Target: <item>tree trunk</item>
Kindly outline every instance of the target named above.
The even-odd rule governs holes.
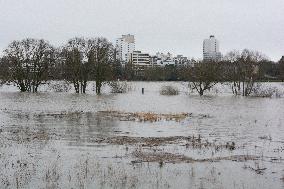
[[[243,87],[242,92],[242,96],[245,96],[245,82],[243,80],[242,85]]]
[[[86,92],[87,81],[84,81],[83,84],[83,93],[87,93]]]
[[[26,90],[24,83],[20,83],[19,86],[19,88],[21,92],[25,92]]]
[[[74,86],[76,94],[77,93],[79,93],[79,85],[77,81],[73,81]]]
[[[96,93],[99,94],[101,93],[101,82],[97,80],[96,83]]]

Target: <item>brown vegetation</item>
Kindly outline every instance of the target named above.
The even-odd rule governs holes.
[[[106,117],[119,118],[119,120],[124,121],[138,121],[142,122],[145,121],[156,122],[162,120],[172,121],[176,121],[178,122],[184,119],[185,119],[191,115],[190,113],[169,114],[162,114],[147,112],[136,112],[134,113],[130,112],[112,111],[98,111],[97,113],[98,115]]]
[[[117,136],[102,138],[98,138],[90,142],[101,143],[105,143],[117,145],[138,145],[142,147],[150,147],[167,145],[172,144],[183,146],[187,148],[191,147],[192,148],[199,149],[203,148],[205,149],[212,148],[216,151],[221,150],[219,149],[235,150],[236,146],[234,142],[228,142],[225,144],[219,144],[214,142],[210,142],[207,140],[202,139],[200,135],[196,136],[192,135],[194,136],[181,136],[159,137],[139,137],[121,136]]]
[[[213,162],[225,160],[242,162],[250,160],[256,160],[260,158],[256,156],[244,155],[237,155],[222,157],[210,158],[196,159],[183,155],[175,154],[164,152],[158,152],[140,151],[134,151],[131,155],[137,159],[131,163],[150,162],[157,162],[162,163],[160,162],[167,163],[185,163],[204,162]]]

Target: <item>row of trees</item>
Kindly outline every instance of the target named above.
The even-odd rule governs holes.
[[[196,65],[193,69],[190,70],[189,76],[191,81],[191,88],[196,90],[200,95],[204,95],[204,91],[209,90],[218,83],[227,82],[227,81],[231,82],[231,87],[233,94],[238,95],[249,96],[252,91],[256,81],[260,79],[262,74],[259,70],[263,63],[269,62],[266,56],[256,51],[251,51],[246,49],[241,52],[235,51],[230,52],[225,56],[223,61],[213,63],[211,62],[205,62],[201,64]]]
[[[18,87],[20,91],[37,92],[39,86],[49,80],[65,80],[73,84],[76,93],[85,93],[88,81],[95,81],[97,94],[101,94],[101,88],[104,82],[118,79],[125,80],[167,81],[190,81],[190,87],[195,90],[202,96],[205,90],[209,90],[215,85],[220,82],[231,81],[232,92],[236,95],[248,96],[252,91],[256,81],[268,79],[280,79],[284,80],[284,57],[277,64],[268,60],[266,56],[258,52],[245,49],[241,52],[237,51],[232,51],[227,54],[222,62],[212,62],[196,61],[194,66],[179,66],[171,65],[163,67],[146,67],[142,71],[130,62],[123,66],[116,58],[116,52],[114,46],[106,38],[100,37],[98,38],[75,38],[71,39],[64,45],[58,48],[53,47],[50,43],[44,40],[30,39],[26,39],[19,41],[14,41],[8,45],[0,62],[1,66],[0,75],[1,82],[14,83]]]
[[[99,94],[101,90],[102,83],[106,80],[111,79],[112,64],[115,60],[115,52],[111,43],[106,38],[92,38],[88,39],[82,38],[73,38],[68,41],[66,45],[56,49],[45,40],[29,39],[25,39],[21,41],[13,41],[4,52],[4,56],[1,60],[1,77],[3,81],[16,84],[20,91],[37,92],[40,85],[51,79],[64,79],[72,83],[75,89],[76,93],[85,93],[86,91],[87,82],[91,80],[96,80],[96,92]]]

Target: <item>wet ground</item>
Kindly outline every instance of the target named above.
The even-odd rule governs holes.
[[[80,95],[75,94],[71,91],[58,93],[44,89],[38,94],[19,93],[11,86],[1,86],[0,94],[0,188],[217,188],[284,188],[284,98],[234,97],[226,87],[218,87],[202,98],[189,92],[183,83],[169,83],[177,87],[182,91],[176,96],[164,96],[159,93],[160,88],[168,83],[155,83],[137,82],[130,83],[132,90],[125,94],[111,94],[106,91],[101,97],[94,94],[90,84],[88,94]],[[141,94],[141,87],[145,87],[145,95]],[[275,84],[280,88],[284,88],[283,83]]]

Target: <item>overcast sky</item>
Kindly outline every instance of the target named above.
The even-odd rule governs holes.
[[[83,36],[90,37],[103,36],[114,42],[120,35],[129,33],[135,35],[136,43],[136,49],[154,54],[156,52],[171,52],[174,54],[182,54],[189,57],[202,58],[202,45],[203,39],[208,38],[212,33],[220,42],[220,49],[223,54],[233,49],[240,49],[247,48],[261,51],[273,60],[279,60],[284,53],[284,0],[0,0],[0,50],[2,51],[12,40],[26,38],[26,37],[43,38],[55,45],[62,45],[70,38],[77,36]]]

